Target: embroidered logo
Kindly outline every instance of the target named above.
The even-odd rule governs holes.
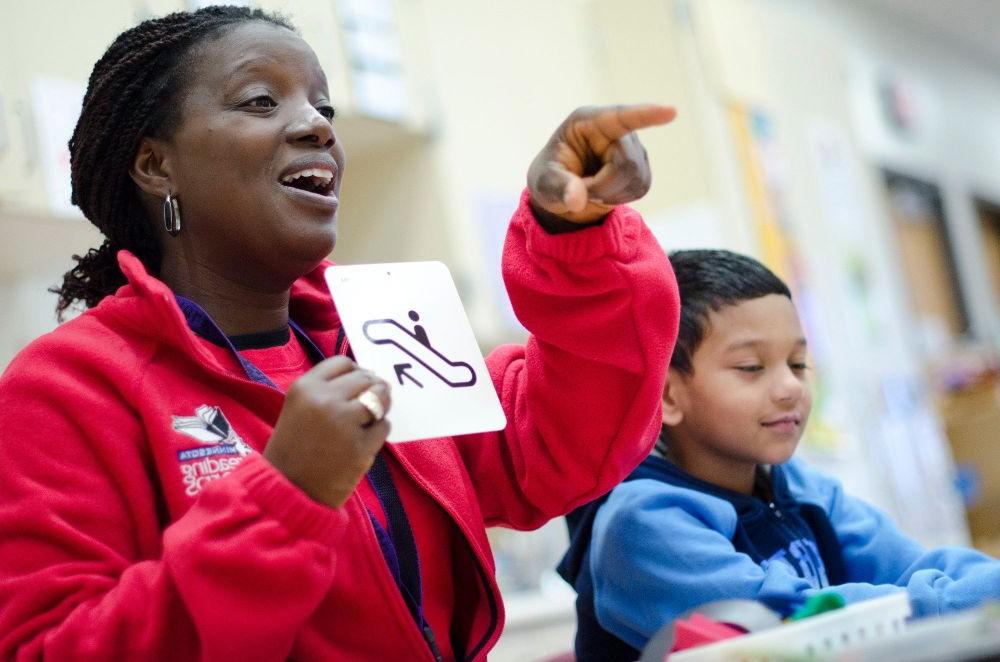
[[[791,542],[785,549],[780,549],[767,559],[766,563],[780,562],[786,565],[797,575],[805,579],[815,588],[823,588],[829,586],[829,583],[824,564],[818,548],[814,542],[808,539],[802,538]]]
[[[217,479],[231,472],[243,459],[253,451],[234,430],[218,406],[201,405],[195,411],[195,416],[172,416],[172,429],[207,445],[179,450],[177,455],[186,488],[185,493],[192,497],[201,490],[205,482]]]

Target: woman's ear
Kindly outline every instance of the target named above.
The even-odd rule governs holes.
[[[668,378],[663,391],[662,402],[662,423],[668,427],[676,426],[682,422],[684,414],[684,402],[686,402],[686,386],[683,375],[672,367],[668,373]]]
[[[144,192],[156,198],[164,198],[172,192],[170,184],[170,160],[167,154],[167,146],[163,141],[148,137],[142,137],[130,170],[130,175],[138,187]]]

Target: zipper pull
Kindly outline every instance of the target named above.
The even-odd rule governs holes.
[[[428,644],[436,662],[443,662],[443,657],[437,645],[435,637],[431,628],[429,625],[425,625],[422,630],[424,637]]]

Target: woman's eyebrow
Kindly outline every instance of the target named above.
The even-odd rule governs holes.
[[[265,76],[275,75],[277,80],[287,76],[286,72],[282,70],[283,61],[279,58],[265,54],[246,56],[237,61],[226,77],[227,83],[240,82],[244,79],[256,75]],[[318,78],[313,81],[311,86],[322,92],[323,98],[329,98],[327,79],[321,68],[314,72]],[[303,78],[309,73],[297,71],[294,78]]]
[[[251,55],[240,59],[231,70],[230,75],[234,75],[266,69],[280,63],[278,59],[268,55],[263,54],[259,55]]]

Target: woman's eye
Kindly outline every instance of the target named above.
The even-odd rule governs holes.
[[[322,106],[317,108],[317,111],[327,119],[332,122],[334,120],[336,113],[334,106]]]
[[[266,109],[277,107],[277,104],[273,98],[267,95],[260,95],[249,100],[245,105],[250,107]]]

